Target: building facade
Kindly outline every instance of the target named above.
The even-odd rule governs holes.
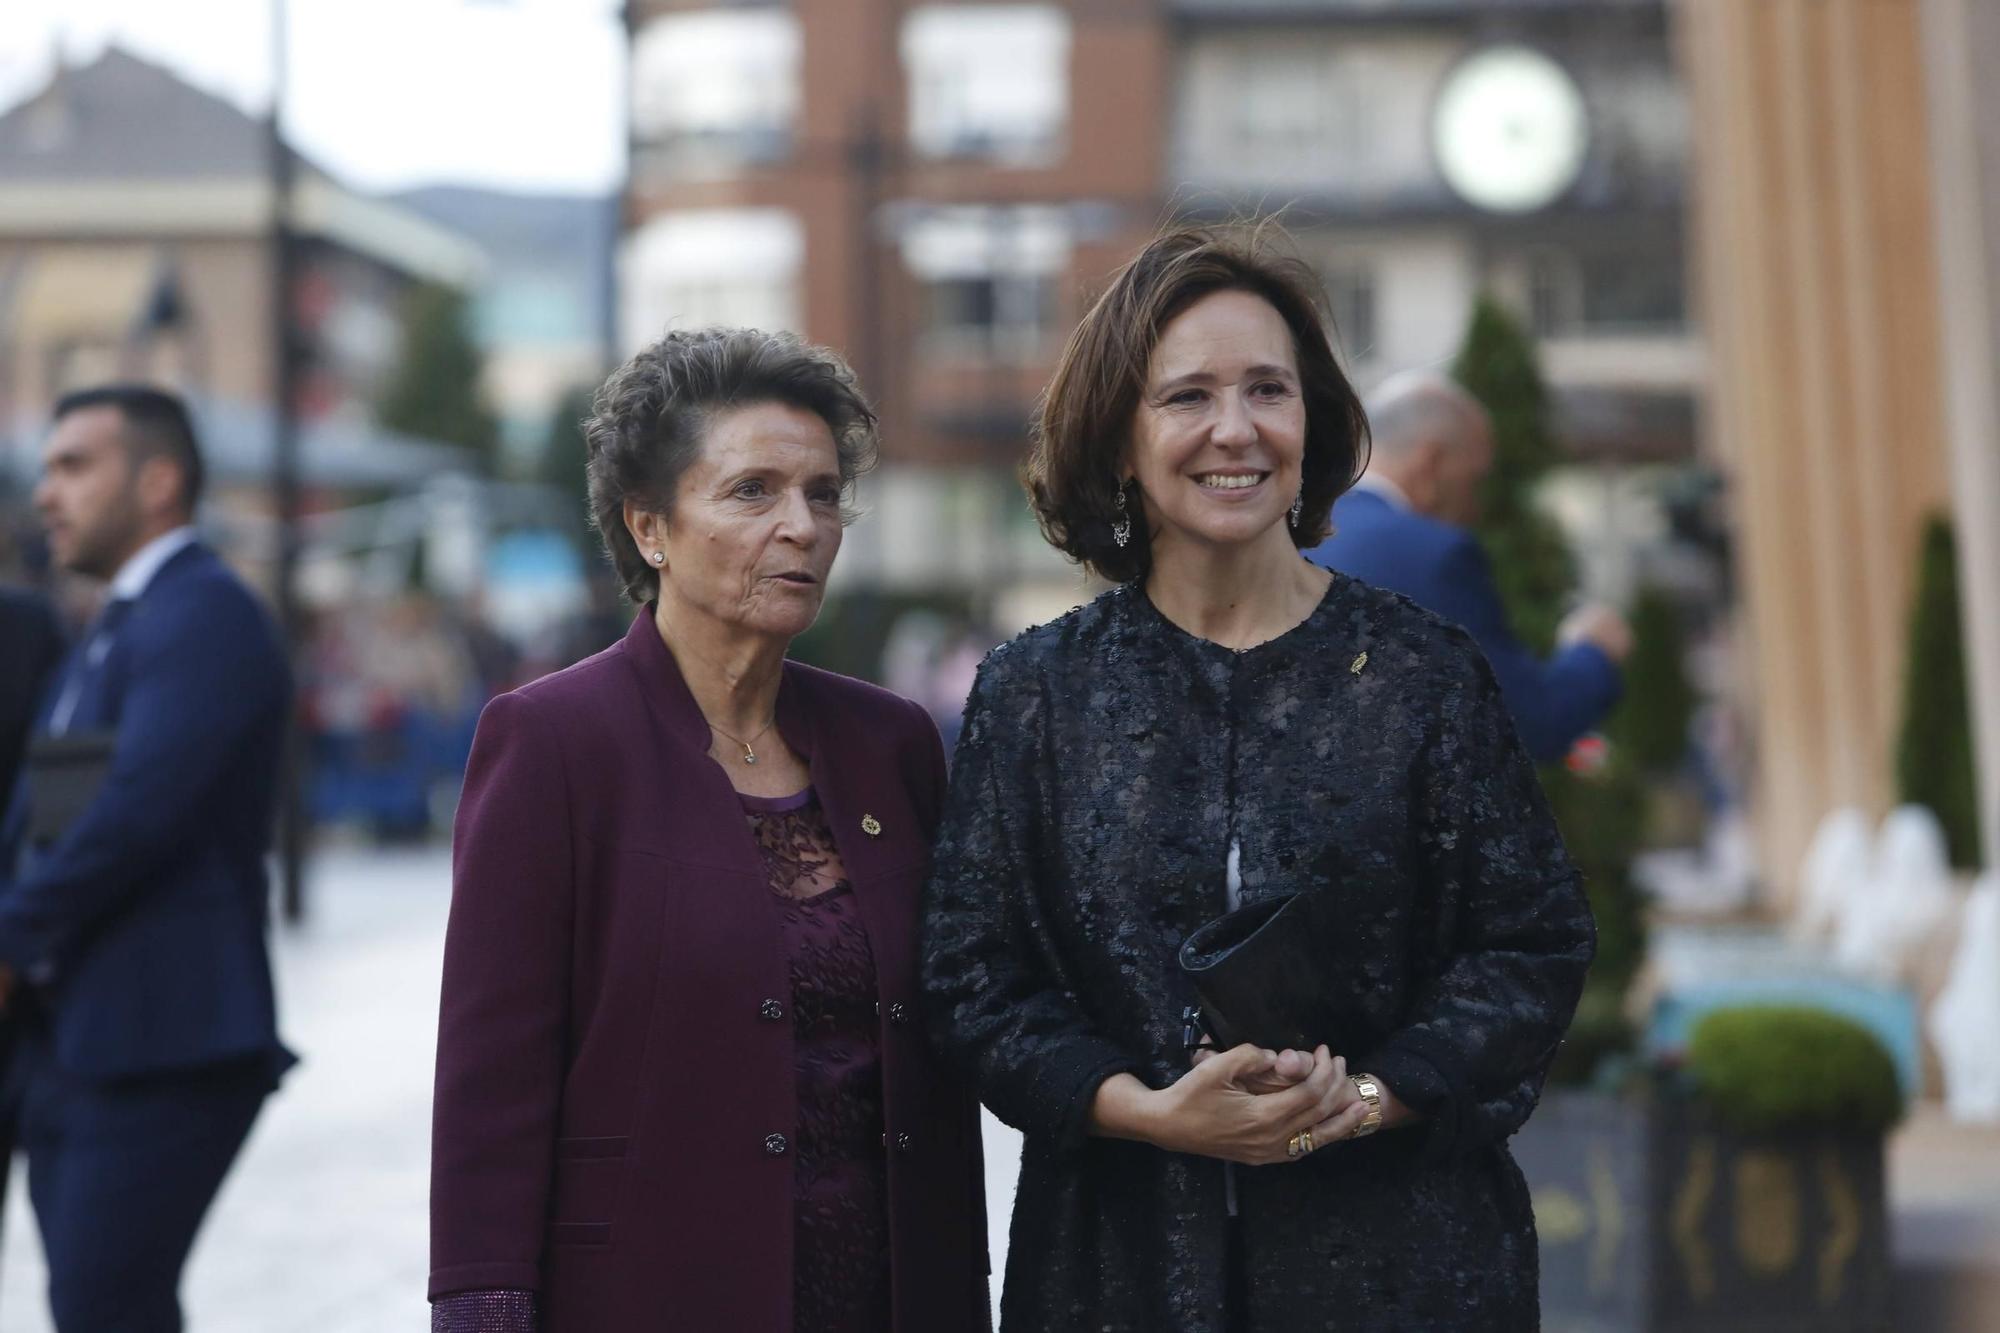
[[[633,150],[621,278],[621,337],[627,350],[669,326],[725,322],[796,328],[847,353],[884,410],[888,448],[867,496],[875,520],[855,531],[842,578],[885,587],[1044,585],[1050,600],[1074,599],[1082,585],[1042,548],[1014,481],[1033,404],[1066,334],[1110,272],[1163,221],[1283,210],[1325,281],[1351,371],[1364,388],[1394,369],[1449,362],[1476,294],[1490,289],[1514,304],[1542,335],[1566,435],[1584,456],[1687,458],[1699,361],[1683,298],[1685,119],[1659,0],[1579,4],[1094,0],[1090,3],[909,3],[869,0],[713,5],[647,0],[632,7]],[[1522,170],[1556,173],[1537,198],[1476,199],[1440,162],[1455,145],[1436,128],[1443,99],[1468,90],[1467,62],[1492,51],[1537,54],[1576,114],[1529,148]],[[1459,120],[1473,127],[1496,112],[1473,93]]]
[[[269,407],[274,385],[272,194],[266,124],[156,66],[113,48],[88,66],[59,69],[46,87],[0,117],[0,435],[18,470],[28,469],[53,399],[71,387],[112,378],[143,378],[176,385],[204,404],[205,425],[231,446],[217,460],[220,476],[268,468]],[[484,259],[470,242],[408,210],[356,192],[301,163],[293,199],[298,262],[289,306],[302,360],[297,408],[305,429],[307,478],[386,481],[436,465],[444,455],[410,454],[407,469],[389,465],[401,444],[371,430],[373,406],[399,352],[401,298],[419,280],[464,285],[477,277]]]

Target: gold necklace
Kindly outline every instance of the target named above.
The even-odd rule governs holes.
[[[710,725],[712,730],[742,746],[743,750],[742,761],[747,764],[753,765],[758,762],[758,758],[752,747],[751,742],[762,737],[775,724],[775,715],[751,736],[748,740],[737,736],[711,721]]]

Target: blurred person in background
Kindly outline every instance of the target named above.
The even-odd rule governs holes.
[[[632,1333],[664,1327],[756,1333],[927,1333],[985,1328],[988,1318],[978,1105],[935,1065],[915,1020],[917,899],[943,797],[944,761],[935,726],[918,705],[876,687],[787,661],[788,645],[818,616],[856,478],[875,457],[876,422],[849,370],[831,353],[784,334],[719,329],[671,333],[610,376],[586,425],[591,510],[627,595],[643,607],[621,642],[576,665],[493,700],[480,722],[457,821],[438,1048],[431,1195],[433,1328],[450,1333]]]
[[[30,729],[46,685],[63,652],[63,634],[53,606],[48,600],[32,590],[0,586],[0,811],[5,809],[17,780]],[[4,1198],[13,1152],[16,1099],[0,1088],[0,1198]],[[15,1024],[0,1011],[0,1071],[4,1071],[14,1042]]]
[[[1618,612],[1597,604],[1574,610],[1559,628],[1556,654],[1542,661],[1514,636],[1487,557],[1471,527],[1478,520],[1480,487],[1493,466],[1494,444],[1489,414],[1467,392],[1440,374],[1412,371],[1387,379],[1366,404],[1373,446],[1366,473],[1334,506],[1332,534],[1308,554],[1314,562],[1399,594],[1470,632],[1497,676],[1522,740],[1534,759],[1557,760],[1609,713],[1622,692],[1620,665],[1633,647],[1631,632]]]
[[[63,635],[53,606],[40,594],[24,589],[0,587],[0,801],[12,793],[32,722],[40,702],[44,686],[63,654]]]
[[[1156,240],[1120,272],[1071,338],[1041,405],[1026,477],[1050,542],[1120,586],[989,654],[968,704],[926,901],[922,976],[934,1031],[995,1113],[1026,1135],[1001,1315],[1019,1333],[1290,1333],[1309,1328],[1529,1330],[1537,1326],[1536,1231],[1527,1189],[1505,1141],[1531,1114],[1594,949],[1590,911],[1491,672],[1467,634],[1406,601],[1304,560],[1366,453],[1366,421],[1328,343],[1320,282],[1279,250],[1276,228],[1176,230]],[[1224,911],[1292,899],[1290,957],[1311,959],[1319,1009],[1349,1015],[1311,1051],[1236,1046],[1189,1061],[1182,1018],[1195,993],[1176,960],[1184,939]]]
[[[57,566],[107,584],[104,605],[56,676],[35,724],[25,774],[7,816],[0,872],[0,978],[21,1031],[9,1082],[19,1089],[31,1201],[42,1232],[54,1320],[61,1333],[169,1333],[182,1327],[176,1289],[196,1231],[265,1099],[292,1058],[278,1038],[266,942],[268,849],[291,680],[279,635],[254,596],[197,537],[193,524],[204,473],[190,418],[178,397],[152,387],[113,386],[73,392],[59,401],[34,498]],[[66,781],[41,782],[44,756],[66,755]]]

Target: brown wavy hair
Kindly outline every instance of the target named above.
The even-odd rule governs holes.
[[[1153,352],[1166,325],[1195,302],[1219,291],[1242,291],[1260,297],[1278,312],[1292,332],[1306,414],[1301,517],[1290,536],[1301,550],[1315,545],[1327,535],[1332,505],[1356,480],[1367,463],[1368,431],[1364,409],[1334,355],[1322,283],[1278,223],[1177,227],[1159,235],[1117,273],[1072,334],[1037,408],[1023,480],[1044,536],[1054,547],[1105,578],[1121,582],[1143,577],[1150,568],[1150,535],[1140,506],[1130,507],[1131,541],[1121,549],[1112,538],[1121,463],[1127,450]]]

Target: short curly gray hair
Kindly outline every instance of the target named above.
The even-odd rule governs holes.
[[[718,412],[761,404],[779,404],[811,412],[825,421],[835,441],[839,476],[849,498],[858,477],[875,465],[879,446],[876,417],[849,366],[834,352],[790,333],[722,327],[668,333],[616,369],[597,390],[583,432],[587,450],[588,497],[592,516],[627,597],[642,605],[658,596],[658,572],[644,560],[624,522],[627,500],[670,518],[679,481],[700,454],[707,427]]]

